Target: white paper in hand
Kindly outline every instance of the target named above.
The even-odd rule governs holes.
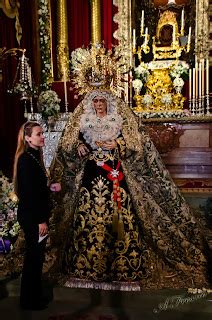
[[[48,238],[48,233],[43,236],[40,236],[39,234],[39,238],[38,243],[39,243],[45,239],[47,236]]]

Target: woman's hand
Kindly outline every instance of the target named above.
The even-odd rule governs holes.
[[[103,149],[104,148],[110,150],[115,149],[117,147],[117,143],[115,139],[112,140],[106,141],[102,144]]]
[[[86,155],[89,151],[89,150],[84,144],[80,144],[78,147],[78,153],[80,157],[82,157]]]
[[[61,184],[59,183],[52,183],[50,186],[50,190],[53,192],[57,192],[61,191]]]
[[[42,236],[46,235],[48,232],[48,227],[46,223],[45,222],[40,224],[39,225],[39,235]]]

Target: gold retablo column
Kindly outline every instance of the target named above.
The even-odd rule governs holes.
[[[58,8],[57,13],[57,23],[58,21],[57,38],[58,43],[57,46],[57,52],[58,72],[58,78],[61,80],[65,81],[69,80],[69,57],[68,36],[68,31],[67,10],[67,5],[66,0],[58,0],[57,3]]]
[[[101,0],[91,0],[91,38],[92,44],[101,43]]]

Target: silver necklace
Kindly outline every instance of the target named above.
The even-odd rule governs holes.
[[[44,168],[36,157],[28,151],[26,151],[36,162],[42,170],[43,174],[44,173],[47,178],[48,178],[47,172],[46,172],[45,168]]]

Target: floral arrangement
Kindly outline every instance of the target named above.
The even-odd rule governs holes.
[[[189,66],[186,62],[182,61],[179,61],[171,67],[170,72],[170,76],[172,79],[173,81],[176,78],[181,78],[185,80],[188,78],[189,70]]]
[[[136,79],[132,81],[133,88],[135,89],[137,95],[138,93],[139,95],[141,88],[142,90],[143,85],[142,81],[140,79]]]
[[[157,112],[140,112],[136,113],[138,116],[144,119],[159,118],[168,118],[166,119],[176,118],[180,119],[181,118],[189,117],[191,116],[191,112],[188,110],[185,109],[181,111],[175,111]]]
[[[140,62],[140,65],[134,69],[134,70],[136,77],[136,78],[140,78],[143,82],[146,82],[150,73],[149,72],[147,64],[146,64],[142,62],[141,64]]]
[[[173,80],[173,84],[175,88],[180,87],[182,88],[184,84],[184,80],[182,78],[178,77]]]
[[[48,119],[48,117],[52,116],[56,118],[57,117],[59,112],[60,112],[60,103],[61,99],[59,99],[57,94],[55,91],[51,90],[47,90],[41,92],[38,98],[38,109],[41,113],[42,114],[42,118],[46,120]]]
[[[144,105],[149,106],[154,102],[152,101],[154,101],[152,96],[149,94],[145,94],[143,97],[143,101]]]
[[[50,88],[50,84],[52,80],[51,60],[50,29],[50,18],[49,5],[48,0],[39,0],[38,3],[38,16],[40,41],[41,63],[42,74],[41,75],[41,85],[42,89],[48,89]]]
[[[133,87],[135,90],[138,95],[139,93],[142,88],[144,84],[148,79],[150,73],[149,72],[147,64],[146,64],[142,62],[139,66],[134,69],[134,75],[133,73],[134,79],[132,82]]]
[[[20,229],[19,223],[17,221],[17,206],[18,200],[16,196],[13,191],[13,185],[6,176],[5,176],[0,171],[0,253],[7,253],[11,250],[14,243],[15,242]]]
[[[167,106],[171,104],[172,102],[172,95],[169,93],[165,94],[163,94],[161,98],[161,102],[165,105]]]
[[[184,84],[184,79],[185,81],[188,77],[189,71],[189,66],[186,62],[182,61],[179,61],[171,67],[170,72],[169,74],[173,81],[173,86],[179,94]]]

